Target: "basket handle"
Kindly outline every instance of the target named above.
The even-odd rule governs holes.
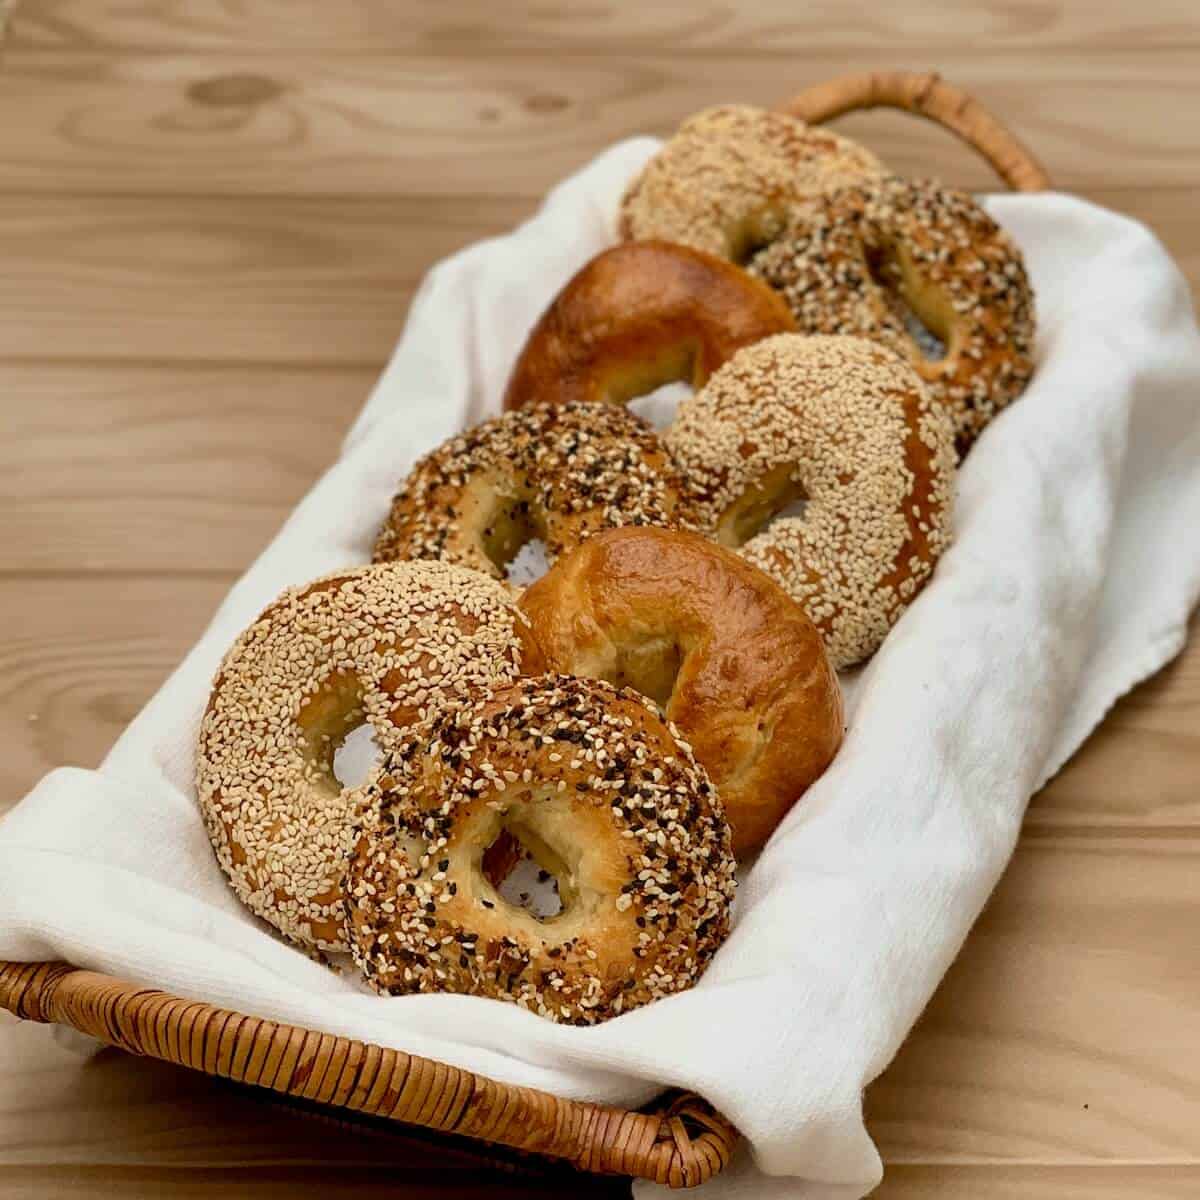
[[[1006,127],[965,91],[942,80],[937,73],[893,72],[876,72],[838,77],[807,88],[778,106],[777,110],[816,125],[852,111],[880,107],[892,107],[919,115],[949,129],[982,155],[1013,190],[1025,192],[1045,190],[1051,186],[1048,175],[1031,151]]]

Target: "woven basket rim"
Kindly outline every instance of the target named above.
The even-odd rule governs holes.
[[[0,961],[0,1007],[25,1020],[66,1025],[120,1049],[322,1105],[484,1141],[567,1162],[586,1171],[642,1178],[674,1188],[699,1186],[726,1166],[739,1136],[733,1126],[695,1093],[675,1093],[647,1113],[591,1102],[570,1100],[536,1089],[506,1084],[431,1059],[217,1007],[59,962],[21,963]]]

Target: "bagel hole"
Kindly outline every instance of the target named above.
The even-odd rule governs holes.
[[[896,251],[891,246],[872,246],[865,249],[864,255],[869,275],[882,294],[886,303],[903,324],[922,358],[928,361],[939,361],[947,356],[947,323],[941,314],[928,309],[920,312],[911,302],[911,296],[905,285],[905,273]]]
[[[534,515],[528,499],[524,497],[508,497],[499,504],[482,532],[481,539],[484,552],[503,577],[514,585],[523,586],[533,582],[545,574],[548,567],[545,543],[542,536],[544,532]]]
[[[788,222],[788,215],[785,210],[769,205],[758,212],[746,216],[740,225],[730,231],[728,244],[730,260],[744,269],[758,253],[765,249],[784,233]]]
[[[609,682],[619,687],[630,687],[653,701],[661,711],[666,712],[675,689],[683,658],[683,651],[675,639],[663,636],[647,638],[617,646],[616,666]]]
[[[506,578],[509,583],[517,587],[528,586],[543,576],[549,568],[546,544],[542,539],[535,537],[525,542],[517,551],[506,567]]]
[[[657,433],[667,429],[674,421],[679,406],[694,394],[694,388],[687,382],[681,379],[666,383],[644,394],[633,397],[627,404],[628,409],[651,426]]]
[[[498,894],[507,904],[525,911],[539,920],[549,920],[560,915],[565,907],[558,876],[553,868],[562,869],[555,854],[538,839],[537,847],[529,845],[530,835],[510,826],[504,826],[483,853],[481,867],[484,876]]]
[[[349,730],[334,748],[332,758],[332,773],[342,788],[356,788],[365,785],[382,761],[383,752],[375,737],[375,730],[366,721]]]
[[[750,267],[753,259],[762,251],[772,244],[773,238],[764,236],[762,237],[749,238],[735,249],[731,259],[736,265],[744,269]]]
[[[612,403],[623,405],[656,430],[662,430],[672,423],[679,403],[692,393],[700,345],[686,334],[678,336],[653,349],[642,348],[637,360],[624,362],[599,381],[600,398]],[[671,330],[663,330],[663,337],[667,337]]]
[[[351,673],[338,673],[323,681],[301,706],[297,721],[307,743],[308,761],[325,787],[333,791],[360,785],[378,760],[379,752],[374,746],[371,727],[367,722],[362,689],[357,677]],[[363,779],[350,781],[362,763],[366,763]],[[343,753],[348,742],[352,742],[351,751]]]
[[[807,507],[808,497],[801,483],[793,476],[794,468],[791,464],[783,464],[749,487],[724,511],[717,530],[717,540],[725,545],[736,548],[768,529],[774,522],[786,518],[803,516]]]

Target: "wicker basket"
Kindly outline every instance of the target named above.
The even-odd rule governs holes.
[[[734,1127],[697,1095],[675,1093],[644,1113],[560,1098],[538,1090],[507,1085],[429,1059],[221,1009],[59,963],[0,963],[0,1006],[27,1020],[65,1024],[133,1054],[146,1055],[332,1109],[474,1139],[566,1162],[587,1171],[644,1178],[675,1188],[703,1184],[727,1164],[738,1137]],[[1035,191],[1049,186],[1045,172],[1018,140],[968,95],[931,74],[883,73],[839,78],[806,90],[779,107],[814,124],[856,109],[889,106],[921,115],[950,129],[979,151],[1014,190]]]

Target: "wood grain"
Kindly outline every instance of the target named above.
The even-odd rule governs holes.
[[[382,365],[395,343],[410,299],[423,274],[436,261],[471,241],[508,228],[530,211],[532,201],[437,198],[433,200],[232,197],[0,196],[0,358],[139,359]],[[140,246],[137,257],[127,253],[132,240]]]
[[[1030,1165],[946,1166],[889,1166],[883,1186],[872,1194],[872,1200],[1190,1200],[1200,1193],[1200,1167],[1189,1164],[1124,1164],[1054,1165]]]
[[[668,44],[679,52],[792,56],[811,49],[887,52],[901,45],[925,56],[986,45],[1003,50],[1048,49],[1088,53],[1137,46],[1140,50],[1198,44],[1200,34],[1191,0],[1160,0],[1149,8],[1119,0],[1054,4],[1031,0],[922,7],[798,5],[792,0],[757,0],[753,5],[667,0],[650,5],[611,3],[524,3],[499,6],[489,0],[461,0],[451,5],[398,5],[392,0],[262,0],[236,5],[205,0],[44,0],[26,5],[13,33],[17,48],[41,47],[234,53],[248,49],[282,55],[305,49],[337,54],[379,54],[382,45],[392,52],[476,54],[489,57],[511,49],[612,54]]]
[[[0,188],[45,191],[419,195],[537,194],[609,143],[638,132],[666,133],[689,113],[724,98],[767,104],[832,73],[826,52],[809,49],[766,71],[759,56],[732,54],[692,63],[685,54],[550,55],[540,52],[482,59],[440,56],[333,57],[299,52],[283,57],[232,52],[222,57],[30,49],[10,54],[0,81],[0,108],[22,113],[4,135]],[[1019,76],[1004,53],[971,50],[941,56],[944,73],[976,93],[1052,166],[1060,187],[1104,186],[1119,176],[1149,186],[1193,186],[1200,126],[1161,118],[1185,102],[1195,81],[1196,54],[1191,50],[1165,48],[1152,56],[1120,51],[1080,58],[1045,52],[1022,53]],[[991,184],[987,169],[947,136],[911,118],[870,114],[848,118],[840,126],[852,134],[878,138],[896,169],[938,174],[966,184]],[[912,67],[913,47],[872,53],[866,66]],[[839,57],[837,69],[850,70],[865,64]]]
[[[456,1200],[484,1196],[498,1200],[521,1200],[525,1197],[562,1197],[564,1185],[562,1179],[509,1181],[490,1170],[457,1173],[432,1167],[422,1169],[403,1162],[389,1172],[386,1161],[382,1166],[342,1167],[316,1170],[291,1166],[261,1169],[217,1168],[194,1170],[96,1167],[0,1168],[0,1200],[46,1200],[47,1195],[62,1200],[105,1198],[125,1200],[191,1200],[218,1195],[248,1200],[295,1200],[297,1196],[318,1195],[324,1200],[360,1200],[365,1195],[383,1200]],[[569,1181],[570,1192],[584,1200],[629,1196],[628,1184],[620,1180],[581,1177]]]
[[[868,1092],[869,1123],[889,1161],[1015,1159],[1064,1162],[1098,1159],[1200,1161],[1200,1039],[1187,1034],[1200,1028],[1200,943],[1195,936],[1200,904],[1195,882],[1200,868],[1200,837],[1195,830],[1158,837],[1141,830],[1084,838],[1051,831],[1027,831],[1007,872],[964,949],[894,1064]]]
[[[185,1200],[235,1194],[241,1200],[294,1200],[297,1196],[320,1195],[323,1200],[357,1200],[364,1195],[392,1200],[455,1200],[459,1197],[562,1196],[565,1188],[561,1180],[542,1185],[507,1183],[491,1175],[474,1187],[443,1175],[432,1179],[406,1173],[402,1176],[369,1168],[349,1169],[338,1167],[318,1174],[307,1168],[281,1167],[249,1170],[83,1167],[0,1168],[0,1200],[91,1200],[95,1197],[125,1200],[160,1200],[164,1196]],[[1200,1186],[1200,1169],[1189,1166],[1159,1165],[1073,1166],[948,1166],[890,1167],[883,1186],[872,1195],[872,1200],[1194,1200]],[[570,1180],[569,1193],[587,1198],[627,1196],[628,1188],[618,1180],[580,1180]]]
[[[319,473],[333,460],[344,432],[374,383],[374,369],[315,370],[293,366],[19,365],[0,361],[0,393],[12,399],[0,445],[0,501],[5,513],[6,536],[0,543],[0,573],[23,572],[240,572],[274,534]]]
[[[0,724],[6,751],[0,759],[0,813],[23,795],[42,774],[57,765],[94,766],[174,667],[205,627],[230,582],[226,575],[213,578],[181,576],[111,577],[82,582],[68,576],[18,576],[0,582],[0,627],[6,631],[0,646]]]

